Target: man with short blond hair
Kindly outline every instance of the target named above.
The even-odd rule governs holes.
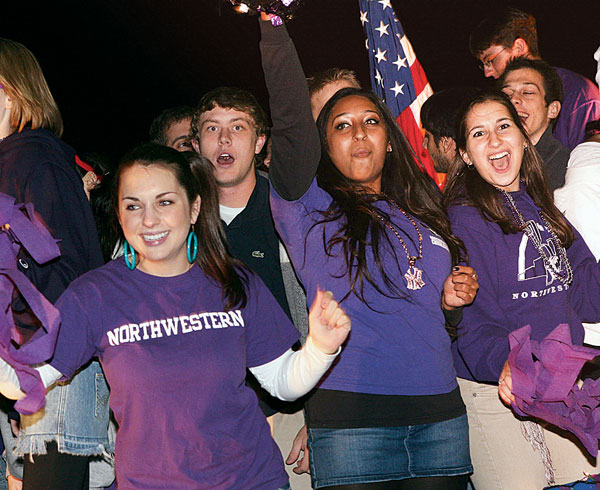
[[[304,342],[308,332],[308,315],[304,291],[298,281],[288,256],[276,233],[269,203],[270,191],[268,178],[256,170],[256,158],[266,143],[267,121],[265,113],[253,95],[245,90],[233,87],[220,87],[209,92],[202,97],[192,119],[191,128],[191,138],[194,149],[212,162],[218,187],[220,215],[226,232],[230,253],[245,264],[260,277],[299,331]],[[294,437],[304,422],[303,399],[288,403],[276,399],[263,390],[252,377],[247,382],[257,392],[261,408],[271,424],[273,437],[284,455],[290,450]],[[291,483],[298,490],[310,489],[310,478],[306,475],[296,475],[289,466],[285,466]]]
[[[351,87],[360,89],[361,87],[355,72],[348,69],[334,67],[316,73],[307,79],[308,88],[311,101],[311,108],[314,120],[316,121],[322,109],[329,99],[338,91],[344,88]]]

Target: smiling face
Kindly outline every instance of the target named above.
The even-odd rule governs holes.
[[[519,181],[520,171],[526,139],[521,131],[512,118],[508,109],[499,102],[491,100],[474,105],[468,114],[465,121],[466,141],[466,150],[460,150],[461,157],[469,165],[473,164],[480,175],[485,181],[498,188],[511,192],[519,189]]]
[[[524,125],[533,144],[537,143],[553,119],[557,117],[560,111],[560,101],[554,101],[547,106],[545,99],[544,77],[537,70],[530,68],[521,68],[513,70],[506,74],[502,87],[502,91],[509,97]]]
[[[185,190],[178,182],[173,172],[159,165],[144,166],[136,164],[122,171],[119,177],[118,204],[118,216],[126,239],[139,256],[139,269],[150,274],[158,276],[174,276],[186,272],[190,266],[187,260],[186,241],[191,225],[196,222],[200,208],[200,197],[190,204]]]
[[[372,102],[362,96],[348,96],[338,101],[333,108],[326,127],[327,146],[329,155],[333,163],[344,176],[353,181],[376,192],[381,192],[381,179],[386,153],[389,143],[383,119]]]
[[[233,109],[224,108],[217,105],[212,109],[203,113],[200,118],[198,131],[199,143],[198,151],[210,160],[215,169],[215,178],[219,187],[235,187],[241,184],[255,184],[254,164],[254,158],[261,150],[265,142],[265,135],[257,135],[255,125],[251,116],[244,112]]]

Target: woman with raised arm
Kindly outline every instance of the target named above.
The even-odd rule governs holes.
[[[480,91],[468,102],[461,116],[457,136],[457,144],[464,165],[456,178],[447,184],[445,195],[453,230],[465,243],[471,265],[478,271],[481,288],[475,302],[466,309],[453,344],[455,364],[470,423],[471,453],[474,466],[473,482],[477,490],[541,488],[553,481],[563,483],[580,479],[585,471],[597,474],[598,469],[566,433],[541,426],[516,416],[509,407],[513,400],[511,370],[508,362],[510,333],[526,325],[531,325],[531,340],[540,341],[561,323],[570,325],[573,344],[582,344],[583,338],[582,321],[598,321],[600,317],[600,275],[596,261],[581,237],[554,205],[545,178],[542,161],[529,139],[516,111],[508,98],[498,91]]]
[[[305,79],[292,42],[284,26],[275,27],[263,17],[261,49],[273,120],[273,154],[270,169],[272,187],[271,202],[275,223],[309,296],[322,286],[332,290],[353,322],[353,330],[342,353],[309,400],[306,408],[311,474],[314,488],[372,489],[465,489],[470,468],[466,412],[457,385],[442,309],[453,310],[472,301],[477,289],[473,268],[457,266],[462,244],[452,234],[436,191],[416,166],[405,139],[382,102],[371,92],[350,88],[339,91],[323,108],[316,127],[313,122]]]
[[[56,303],[62,320],[55,352],[50,363],[38,368],[46,387],[61,377],[69,378],[94,355],[99,358],[111,389],[110,404],[119,427],[116,441],[115,462],[118,490],[191,488],[198,489],[234,488],[271,490],[289,488],[280,453],[272,438],[253,391],[244,384],[247,366],[267,390],[285,400],[295,399],[310,390],[333,361],[349,331],[351,322],[328,293],[318,292],[310,313],[309,336],[303,349],[293,352],[290,347],[300,335],[258,277],[228,255],[219,219],[217,193],[210,162],[194,154],[184,154],[167,147],[151,144],[137,147],[122,159],[114,180],[114,206],[123,237],[125,255],[75,280]],[[4,364],[5,377],[12,374]]]

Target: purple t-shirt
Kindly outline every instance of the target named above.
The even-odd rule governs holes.
[[[562,81],[564,93],[560,114],[553,132],[554,137],[570,150],[585,140],[585,127],[588,122],[600,119],[600,94],[597,86],[586,78],[572,71],[562,68],[554,67]]]
[[[259,278],[251,273],[247,290],[248,304],[244,309],[225,310],[220,287],[196,266],[186,273],[175,277],[155,277],[136,270],[128,271],[122,257],[86,274],[72,283],[58,301],[62,324],[52,365],[68,377],[93,356],[99,357],[111,390],[110,404],[119,425],[115,454],[118,489],[275,489],[287,483],[281,454],[271,437],[268,425],[258,406],[256,396],[245,384],[246,368],[264,364],[283,354],[298,338],[298,333]]]
[[[344,348],[333,366],[320,383],[319,388],[371,394],[392,395],[432,395],[448,393],[456,387],[456,376],[452,360],[449,337],[444,326],[444,319],[441,309],[441,297],[444,281],[450,272],[451,260],[447,245],[440,237],[418,222],[418,226],[423,238],[423,258],[417,261],[416,266],[423,270],[424,288],[417,290],[406,289],[405,273],[408,268],[408,262],[400,242],[390,230],[386,230],[389,244],[383,239],[380,244],[382,261],[388,275],[397,281],[406,297],[402,299],[386,297],[369,284],[365,282],[364,295],[372,310],[351,293],[341,304],[352,321],[352,331]],[[322,218],[315,210],[326,210],[333,198],[317,185],[314,179],[311,188],[297,201],[285,201],[271,188],[271,206],[276,227],[285,244],[292,262],[307,291],[307,298],[313,298],[318,287],[332,291],[335,298],[343,298],[349,291],[349,282],[345,267],[345,261],[341,246],[335,247],[330,255],[325,254],[323,232],[325,227],[325,242],[339,229],[339,222],[311,226]],[[396,229],[401,235],[412,256],[418,254],[418,239],[416,229],[403,214],[381,202],[382,209],[389,214]],[[388,291],[376,267],[371,249],[367,246],[367,267],[379,287]]]
[[[459,326],[457,341],[452,344],[458,377],[482,382],[496,382],[509,353],[508,333],[531,324],[531,339],[538,341],[547,336],[558,324],[565,323],[570,325],[573,344],[583,343],[582,321],[597,321],[600,317],[600,271],[595,259],[579,234],[575,231],[576,239],[566,252],[575,277],[569,288],[547,270],[538,252],[524,233],[504,234],[497,224],[484,220],[476,208],[469,206],[454,206],[448,210],[453,232],[464,241],[469,257],[470,265],[476,270],[480,287],[474,302],[463,310],[463,320]],[[551,258],[556,256],[555,248],[531,198],[523,188],[511,194],[526,222],[530,220],[534,222],[542,243]]]

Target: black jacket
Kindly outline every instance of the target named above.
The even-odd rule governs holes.
[[[257,172],[256,177],[256,184],[245,208],[229,225],[224,224],[231,255],[245,263],[248,267],[260,277],[287,315],[291,318],[290,312],[286,296],[280,261],[279,239],[275,229],[269,202],[269,181]]]
[[[565,175],[570,154],[570,151],[566,148],[553,136],[551,127],[549,126],[535,146],[545,165],[548,187],[552,191],[563,186],[565,181]]]
[[[95,224],[89,203],[84,192],[81,178],[75,168],[75,151],[52,133],[43,129],[25,129],[21,132],[13,133],[0,143],[0,191],[16,198],[17,202],[32,202],[36,213],[44,223],[58,243],[61,253],[60,257],[44,265],[40,265],[23,252],[20,258],[19,268],[48,300],[54,303],[72,280],[91,269],[104,264]]]

